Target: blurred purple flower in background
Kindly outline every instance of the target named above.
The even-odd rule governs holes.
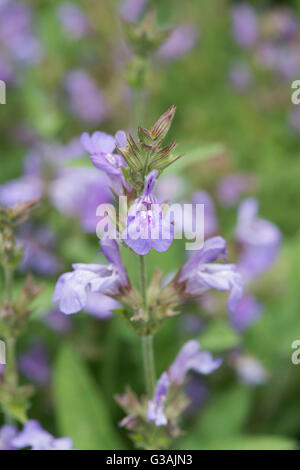
[[[206,375],[211,373],[221,366],[222,359],[214,359],[210,352],[200,350],[200,344],[195,340],[190,340],[182,347],[168,371],[163,373],[157,383],[154,396],[148,403],[147,417],[147,421],[154,421],[157,426],[162,426],[167,425],[168,420],[164,412],[165,406],[165,402],[170,386],[179,386],[183,384],[187,373],[191,370],[201,374]]]
[[[49,433],[42,428],[38,421],[34,420],[29,420],[24,426],[23,430],[11,441],[15,448],[22,449],[30,446],[32,450],[72,450],[73,445],[72,441],[69,437],[55,438]]]
[[[184,55],[192,49],[195,45],[199,36],[199,31],[191,24],[182,24],[173,30],[170,35],[160,47],[156,54],[159,58],[165,61],[172,61],[178,59]]]
[[[54,308],[49,314],[45,316],[43,320],[46,325],[53,330],[59,333],[64,334],[68,333],[72,328],[72,322],[70,317],[64,314],[58,310]]]
[[[123,1],[120,8],[120,16],[126,21],[132,23],[136,22],[143,13],[145,11],[148,1],[149,0],[123,0]]]
[[[109,188],[109,182],[105,175],[100,174],[91,168],[85,167],[71,167],[61,170],[57,178],[51,184],[49,190],[50,197],[53,204],[61,213],[71,217],[78,217],[81,225],[84,230],[91,233],[95,232],[97,224],[101,218],[96,216],[96,210],[99,204],[110,202],[112,198]]]
[[[65,2],[58,6],[57,14],[63,28],[70,38],[76,39],[80,39],[85,36],[89,33],[91,29],[91,25],[88,19],[82,9],[77,5],[73,3],[69,2]]]
[[[15,60],[24,64],[34,64],[40,61],[42,57],[42,47],[38,39],[33,30],[33,23],[32,12],[29,6],[21,2],[9,1],[11,2],[5,2],[0,5],[0,41],[11,55],[13,60]]]
[[[257,217],[258,207],[258,201],[254,198],[248,198],[241,203],[238,212],[238,220],[236,228],[236,239],[241,247],[240,257],[238,263],[238,269],[246,280],[260,275],[270,268],[278,255],[281,239],[281,235],[280,231],[276,225],[264,219]]]
[[[195,374],[191,374],[191,376],[186,384],[185,389],[186,394],[190,401],[190,403],[184,413],[189,416],[193,416],[206,402],[210,394],[208,388],[200,377]]]
[[[191,256],[180,272],[178,282],[185,283],[185,291],[187,295],[196,296],[200,296],[211,288],[222,290],[230,290],[230,294],[228,300],[228,307],[229,311],[234,311],[243,293],[243,286],[241,277],[234,264],[216,263],[211,262],[217,260],[219,256],[226,253],[226,241],[221,237],[215,237],[206,241],[201,249]]]
[[[61,267],[61,264],[58,258],[54,253],[56,243],[56,239],[54,234],[50,228],[44,225],[45,226],[34,227],[31,223],[27,223],[21,227],[18,233],[17,242],[24,247],[24,252],[22,261],[18,269],[29,271],[33,270],[35,272],[41,275],[49,275],[49,276],[57,274]]]
[[[252,83],[253,79],[252,73],[250,67],[244,62],[235,62],[230,66],[229,73],[229,79],[232,86],[236,91],[242,92],[248,89]]]
[[[0,204],[1,204],[7,207],[13,207],[19,203],[28,201],[33,199],[37,199],[41,197],[43,193],[43,184],[39,177],[31,176],[24,176],[17,179],[9,181],[1,185],[0,186]]]
[[[65,87],[69,97],[69,105],[70,111],[76,115],[82,120],[90,124],[98,124],[104,120],[108,115],[108,109],[106,100],[102,92],[99,88],[95,80],[85,71],[80,69],[69,71],[65,78]]]
[[[242,194],[246,191],[253,187],[254,183],[254,179],[253,175],[245,173],[237,173],[224,176],[218,183],[216,194],[218,201],[222,207],[231,207],[237,204]]]
[[[263,308],[262,306],[254,296],[246,295],[241,298],[236,307],[230,314],[230,320],[233,327],[237,330],[241,332],[245,330],[257,320],[261,316]]]
[[[195,191],[192,196],[192,204],[204,204],[204,227],[205,239],[206,239],[214,235],[218,232],[219,228],[214,202],[208,192],[204,191]]]
[[[243,3],[245,4],[239,4],[235,6],[232,11],[232,15],[233,31],[234,37],[236,41],[241,47],[245,47],[247,48],[252,46],[257,42],[259,32],[258,27],[257,17],[255,11],[250,4]]]
[[[155,195],[159,201],[173,201],[180,200],[184,194],[187,188],[187,183],[184,178],[177,174],[171,175],[166,175],[162,174],[159,179],[154,190]]]
[[[16,448],[12,443],[13,439],[16,437],[18,432],[16,426],[9,424],[7,424],[0,427],[0,451],[5,450],[16,450]]]
[[[238,354],[234,361],[234,366],[236,370],[238,376],[241,382],[247,385],[255,386],[264,384],[267,380],[269,376],[267,370],[263,367],[259,361],[252,357],[247,355],[242,354]]]
[[[38,342],[33,343],[30,349],[22,354],[19,359],[19,366],[20,370],[25,377],[39,385],[45,386],[50,383],[51,377],[51,370],[49,357],[44,343]]]
[[[122,233],[122,238],[129,247],[138,254],[143,255],[147,254],[152,248],[159,252],[163,252],[167,250],[173,242],[174,236],[174,228],[171,219],[168,214],[164,214],[161,206],[154,195],[153,192],[156,181],[157,171],[153,170],[148,175],[145,180],[145,186],[143,194],[133,203],[129,210],[125,229]]]

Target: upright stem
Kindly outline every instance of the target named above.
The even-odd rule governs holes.
[[[16,363],[15,354],[15,347],[16,339],[10,335],[5,338],[6,348],[6,357],[5,378],[5,382],[13,391],[17,385],[18,378],[17,377]],[[12,300],[12,291],[14,275],[14,271],[6,266],[4,267],[5,289],[5,300],[9,305]]]
[[[141,338],[142,340],[143,364],[145,377],[146,389],[148,397],[152,397],[154,393],[156,379],[155,372],[154,356],[153,345],[153,335],[146,335]],[[146,279],[146,273],[145,258],[143,255],[139,255],[140,279],[140,283],[143,302],[144,307],[146,315],[147,321],[149,320],[149,314],[147,302]]]
[[[4,274],[5,290],[5,294],[4,292],[5,298],[5,300],[8,304],[11,300],[12,298],[12,294],[13,276],[13,270],[5,266],[4,269]]]
[[[147,336],[142,336],[142,340],[143,362],[145,378],[146,387],[147,395],[148,397],[152,397],[154,393],[155,385],[156,382],[154,358],[153,342],[153,338],[152,334]]]

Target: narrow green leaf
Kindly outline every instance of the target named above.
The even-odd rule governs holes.
[[[61,435],[72,437],[74,444],[74,448],[82,450],[113,450],[123,448],[118,435],[117,424],[112,422],[108,413],[105,401],[100,390],[98,390],[85,365],[78,354],[70,345],[66,344],[59,353],[55,369],[54,378],[54,393],[57,416],[57,420]]]

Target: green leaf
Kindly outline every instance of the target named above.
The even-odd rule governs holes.
[[[74,349],[69,345],[65,345],[60,352],[56,364],[54,376],[54,393],[58,424],[60,431],[63,436],[70,436],[73,440],[74,444],[74,448],[82,450],[100,450],[121,449],[122,445],[119,438],[116,423],[112,423],[111,419],[108,413],[107,406],[100,390],[98,390],[83,361]]]
[[[240,434],[246,421],[250,408],[252,391],[248,388],[244,386],[237,386],[211,397],[211,401],[204,410],[195,426],[190,430],[190,434],[182,442],[183,448],[188,449],[195,445],[195,442],[199,443],[204,442],[210,442],[220,439],[221,440],[226,437]]]
[[[189,166],[206,160],[214,157],[223,153],[225,148],[220,144],[212,144],[204,146],[205,145],[190,149],[187,150],[182,144],[178,150],[181,153],[185,153],[185,155],[181,158],[175,162],[168,168],[168,172],[176,172],[181,171],[185,168]]]
[[[208,325],[203,334],[199,339],[202,348],[209,350],[213,352],[218,352],[232,348],[238,346],[240,343],[241,339],[240,335],[233,330],[225,319],[218,319],[213,321]]]
[[[208,450],[293,450],[297,448],[297,444],[295,440],[286,437],[274,435],[241,435],[239,436],[235,436],[225,437],[219,440],[213,440],[209,442],[202,441],[202,442],[194,440],[194,444],[187,449],[193,450],[195,449]]]

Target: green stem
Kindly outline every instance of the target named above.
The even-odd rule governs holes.
[[[156,381],[155,374],[154,353],[153,348],[153,338],[152,334],[147,336],[143,336],[142,339],[143,361],[144,370],[146,387],[147,395],[148,397],[152,397],[154,393],[155,385]]]
[[[6,385],[12,390],[16,389],[18,382],[18,378],[16,366],[15,349],[16,339],[10,335],[5,338],[6,352],[5,380]],[[12,294],[14,275],[14,271],[5,265],[4,269],[5,289],[5,302],[10,306],[12,299]]]
[[[154,358],[153,343],[153,335],[146,335],[142,337],[142,341],[143,363],[145,377],[146,389],[148,397],[152,397],[154,393],[155,385],[156,381],[155,368]],[[149,319],[149,314],[147,302],[146,279],[146,271],[145,258],[142,254],[139,257],[140,277],[140,281],[141,291],[147,322]]]
[[[5,266],[4,268],[4,272],[5,292],[5,301],[8,303],[10,303],[12,299],[12,295],[13,277],[13,270]]]
[[[5,382],[7,386],[8,386],[10,390],[15,390],[17,386],[18,380],[16,368],[15,349],[15,345],[16,341],[15,338],[7,338],[6,341],[6,355],[5,378]]]

